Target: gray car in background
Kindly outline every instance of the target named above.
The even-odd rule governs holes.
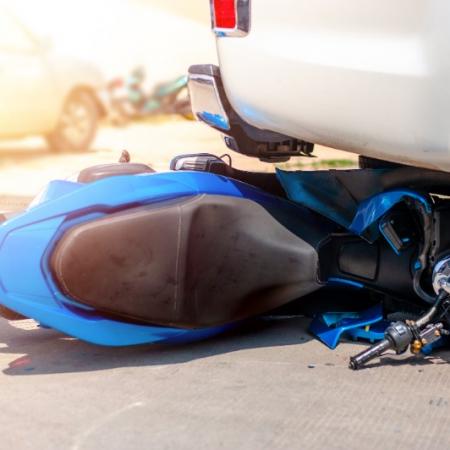
[[[105,113],[105,108],[101,100],[100,92],[104,85],[104,79],[96,67],[86,62],[55,53],[49,44],[38,38],[9,12],[0,7],[0,138],[14,138],[32,135],[43,135],[53,151],[82,151],[88,149],[95,136],[99,120]]]

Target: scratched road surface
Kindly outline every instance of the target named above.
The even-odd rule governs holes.
[[[30,321],[0,322],[0,395],[2,448],[29,449],[147,449],[152,448],[223,449],[380,449],[450,449],[450,425],[449,352],[428,360],[409,358],[401,364],[388,356],[371,368],[353,373],[347,367],[348,356],[361,348],[355,344],[343,344],[335,351],[329,350],[305,333],[306,319],[293,317],[269,322],[259,322],[205,342],[176,347],[150,346],[117,349],[93,346],[64,336],[52,330],[39,329]]]

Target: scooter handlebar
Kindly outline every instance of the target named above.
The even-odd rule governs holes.
[[[393,342],[390,339],[386,338],[378,343],[373,345],[367,349],[354,356],[350,358],[349,367],[354,370],[358,370],[368,362],[373,359],[380,356],[385,352],[393,348],[394,346]]]

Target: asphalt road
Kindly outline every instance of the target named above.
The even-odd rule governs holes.
[[[307,319],[293,317],[270,321],[259,321],[210,340],[182,346],[145,346],[126,348],[109,348],[93,346],[64,336],[52,330],[39,329],[30,321],[0,324],[0,375],[2,419],[0,425],[3,448],[30,449],[146,449],[150,448],[229,449],[373,449],[384,448],[407,449],[444,449],[450,447],[450,391],[448,385],[448,352],[430,359],[405,358],[402,362],[388,356],[359,373],[347,369],[348,356],[362,348],[355,344],[342,344],[333,352],[309,337],[306,331]]]

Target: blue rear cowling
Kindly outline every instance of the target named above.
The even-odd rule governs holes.
[[[116,346],[169,341],[189,340],[203,337],[222,331],[224,326],[196,330],[134,324],[108,319],[86,306],[77,303],[63,294],[53,281],[49,266],[49,257],[55,244],[64,231],[76,224],[104,216],[109,213],[133,206],[149,204],[202,193],[249,198],[261,196],[260,192],[242,183],[208,173],[176,172],[168,173],[111,177],[89,184],[84,184],[65,181],[53,181],[24,213],[0,225],[0,300],[3,305],[46,326],[78,338],[97,344]]]

